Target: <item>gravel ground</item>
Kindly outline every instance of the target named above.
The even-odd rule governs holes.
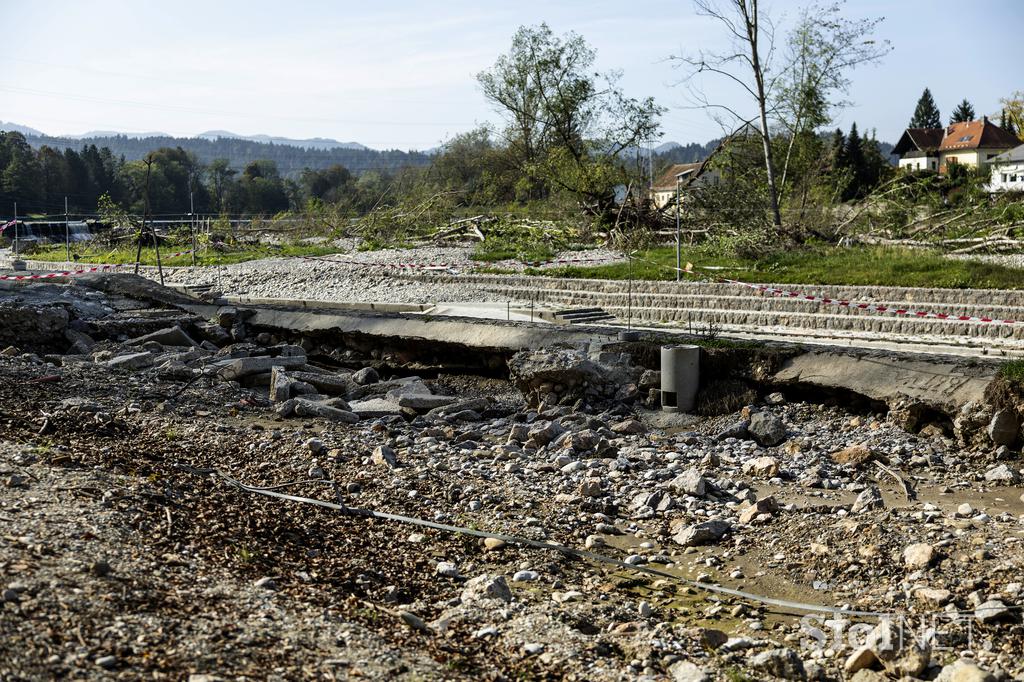
[[[898,427],[908,415],[748,393],[742,411],[673,421],[636,403],[637,387],[608,385],[603,398],[544,408],[528,406],[517,381],[447,374],[422,382],[390,377],[373,351],[339,353],[349,370],[317,368],[337,349],[250,339],[224,310],[219,344],[186,352],[151,339],[140,346],[114,339],[89,340],[78,323],[75,354],[36,355],[28,341],[0,355],[0,680],[117,677],[124,679],[435,679],[720,680],[1023,680],[1024,518],[1019,451],[994,447],[985,425],[1019,443],[1019,426],[973,405],[950,424],[924,423],[916,434]],[[530,548],[358,516],[249,493],[193,469],[217,468],[246,483],[327,501],[581,548],[670,573],[671,580]],[[332,420],[289,415],[260,382],[201,368],[256,366],[271,352],[303,375],[293,385],[309,403],[333,401]],[[676,577],[802,603],[904,614],[915,629],[886,643],[890,626],[867,618],[801,617],[802,610],[704,591]],[[412,404],[449,396],[478,407],[353,414],[401,385]],[[116,299],[126,325],[143,317],[123,295],[107,299],[91,290],[77,293],[82,316]],[[568,376],[549,381],[539,395],[569,395]],[[342,388],[343,395],[314,396],[307,382]],[[571,350],[527,353],[570,362]],[[375,358],[383,376],[356,367]],[[39,289],[64,302],[59,285]]]
[[[948,255],[947,257],[951,259],[964,260],[971,260],[993,264],[1013,268],[1024,269],[1024,254],[1020,253],[1015,253],[1011,254],[974,254]]]
[[[404,270],[394,266],[413,264],[422,265],[440,264],[463,273],[482,266],[521,271],[528,267],[522,263],[513,261],[482,263],[469,259],[473,249],[466,247],[419,247],[412,249],[390,249],[333,255],[315,259],[290,258],[261,260],[220,267],[178,269],[167,277],[167,283],[194,285],[209,285],[226,295],[356,302],[407,303],[448,303],[493,301],[495,296],[468,284],[439,284],[422,283],[391,276]],[[591,250],[583,252],[566,252],[557,254],[557,258],[578,258],[620,260],[621,256],[608,250]],[[560,267],[556,263],[535,266],[541,269]]]

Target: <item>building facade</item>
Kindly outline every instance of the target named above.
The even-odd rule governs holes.
[[[991,175],[989,190],[993,192],[1012,191],[1019,191],[1024,192],[1024,143],[1011,150],[997,156],[990,161]]]

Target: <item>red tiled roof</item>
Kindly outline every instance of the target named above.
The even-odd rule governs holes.
[[[938,150],[943,151],[973,149],[1011,149],[1019,144],[1019,140],[1013,134],[984,118],[980,120],[950,124],[945,129],[943,138]]]

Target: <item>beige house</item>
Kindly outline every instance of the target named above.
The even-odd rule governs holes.
[[[674,203],[677,191],[684,192],[696,185],[716,185],[722,180],[719,171],[705,167],[701,173],[702,162],[684,164],[674,164],[664,171],[654,182],[651,188],[651,196],[655,207],[660,209]]]
[[[999,155],[1017,146],[1020,142],[1015,135],[993,123],[985,117],[979,120],[951,124],[945,128],[925,129],[907,129],[893,150],[893,154],[899,155],[899,168],[910,170],[932,170],[944,174],[953,163],[974,168],[987,167]]]

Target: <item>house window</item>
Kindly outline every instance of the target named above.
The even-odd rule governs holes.
[[[1008,175],[1004,173],[1002,175],[1002,182],[1005,183],[1006,183],[1008,179]]]

